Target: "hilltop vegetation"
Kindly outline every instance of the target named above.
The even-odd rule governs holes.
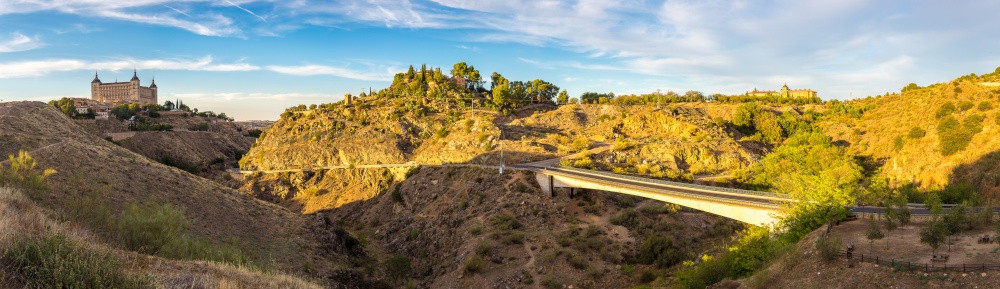
[[[823,120],[819,124],[827,134],[849,145],[850,152],[870,158],[877,166],[877,176],[887,179],[892,188],[916,188],[916,190],[907,189],[913,201],[921,202],[924,197],[916,191],[935,191],[947,195],[945,202],[956,203],[967,199],[995,204],[1000,196],[1000,187],[996,181],[1000,176],[990,163],[994,163],[996,152],[1000,146],[1000,86],[993,85],[1000,80],[1000,69],[984,75],[969,74],[948,82],[932,84],[924,87],[911,83],[896,93],[844,102],[843,107],[854,112]]]

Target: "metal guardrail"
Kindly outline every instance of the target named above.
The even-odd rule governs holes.
[[[781,206],[772,202],[758,201],[751,201],[728,198],[687,193],[654,188],[644,186],[620,183],[590,178],[586,178],[589,181],[609,185],[621,187],[625,187],[637,190],[644,191],[663,192],[661,193],[683,196],[691,198],[703,199],[729,203],[743,204],[760,207],[780,208]],[[571,177],[578,177],[573,175],[551,170],[543,169],[551,173]]]
[[[792,198],[786,194],[730,188],[701,185],[661,180],[624,175],[607,172],[574,168],[560,167],[557,169],[572,171],[587,174],[597,175],[650,183],[654,183],[669,186],[679,187],[713,192],[724,192],[728,193],[766,197],[781,200],[792,200]]]

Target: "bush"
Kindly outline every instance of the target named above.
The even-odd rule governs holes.
[[[937,129],[940,140],[942,155],[948,156],[964,150],[970,144],[973,134],[964,127],[952,116],[946,116],[939,121]]]
[[[654,264],[659,268],[664,269],[674,265],[680,262],[682,258],[682,253],[675,247],[671,238],[666,236],[652,236],[644,240],[640,246],[638,258],[641,263],[646,264]]]
[[[926,131],[918,127],[914,127],[908,132],[907,136],[912,139],[917,139],[922,138],[926,135]]]
[[[580,270],[587,268],[588,263],[586,259],[585,258],[571,253],[567,253],[566,255],[566,259],[569,264],[574,268]]]
[[[987,101],[983,101],[981,102],[980,102],[977,108],[980,111],[988,111],[994,108],[991,102]]]
[[[961,111],[965,111],[970,109],[974,107],[976,105],[971,101],[966,100],[958,103],[958,109]]]
[[[482,268],[483,262],[481,258],[477,255],[474,255],[468,259],[464,262],[463,267],[464,271],[468,273],[475,273],[479,272]]]
[[[400,279],[408,277],[412,270],[411,265],[411,261],[407,256],[397,255],[385,260],[382,264],[388,276],[394,279]]]
[[[492,245],[490,243],[486,242],[482,242],[477,245],[476,249],[476,253],[480,255],[488,255],[492,249]]]
[[[632,229],[638,228],[642,224],[639,213],[632,209],[625,209],[618,213],[613,216],[610,220],[611,223],[617,225]]]
[[[842,240],[838,237],[827,237],[819,237],[816,242],[816,248],[819,253],[820,257],[824,260],[829,261],[835,260],[839,255],[839,251],[842,245]]]
[[[982,131],[983,127],[982,123],[985,118],[984,116],[977,114],[972,114],[965,118],[962,123],[965,129],[973,135],[978,133]]]
[[[0,186],[6,186],[18,188],[23,190],[31,196],[36,197],[47,190],[46,179],[57,172],[53,169],[46,169],[39,172],[35,169],[37,164],[27,151],[21,150],[16,157],[12,154],[8,156],[8,166],[6,167],[0,162]]]
[[[126,272],[120,263],[108,255],[80,247],[72,242],[66,236],[57,234],[43,237],[39,239],[31,238],[21,238],[14,241],[11,247],[5,249],[0,257],[5,273],[0,273],[0,277],[7,274],[15,280],[24,284],[26,288],[146,288],[152,287],[147,277],[133,275]]]
[[[492,223],[493,228],[498,231],[506,231],[515,229],[519,229],[523,226],[514,216],[509,213],[504,213],[493,218]]]
[[[572,149],[575,151],[581,151],[589,149],[591,147],[591,143],[589,139],[584,136],[580,136],[575,139],[574,140],[572,144]]]
[[[400,187],[397,185],[396,187],[395,185],[393,192],[391,193],[391,197],[394,202],[399,203],[403,203],[403,198],[400,191]]]
[[[124,246],[132,250],[148,254],[155,254],[164,246],[185,233],[189,225],[181,210],[168,204],[163,206],[147,205],[129,205],[122,214],[118,222],[119,236]]]
[[[897,136],[893,141],[893,150],[896,151],[900,151],[903,147],[905,143],[904,140],[905,139],[901,136]]]
[[[956,109],[955,105],[951,102],[947,102],[943,104],[942,104],[936,112],[935,117],[940,119],[940,118],[951,115]]]

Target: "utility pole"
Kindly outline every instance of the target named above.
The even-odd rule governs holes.
[[[504,173],[504,169],[503,152],[503,144],[502,139],[503,131],[502,133],[502,128],[503,127],[499,128],[500,132],[499,147],[500,145],[500,166],[499,173],[502,175]]]

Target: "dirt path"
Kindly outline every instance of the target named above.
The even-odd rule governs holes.
[[[529,257],[528,261],[523,265],[523,270],[526,270],[531,276],[533,281],[532,286],[534,288],[541,288],[541,280],[535,269],[536,257],[534,253],[531,248],[531,242],[524,242],[524,248],[527,253]]]
[[[39,151],[55,146],[65,144],[67,140],[62,140],[55,143],[49,144],[29,151],[28,150],[28,154],[34,154]],[[9,163],[10,159],[5,159],[1,161],[0,160],[0,164],[5,164]]]

